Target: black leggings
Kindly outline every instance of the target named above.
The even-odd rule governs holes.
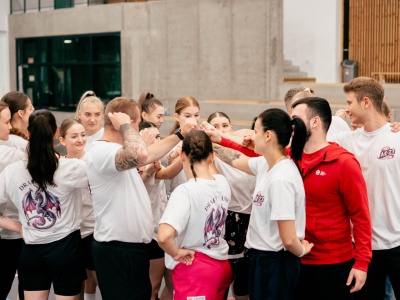
[[[0,275],[0,300],[6,299],[11,289],[15,276],[18,266],[19,261],[22,242],[22,239],[0,239],[0,247],[3,259],[2,260],[1,270]],[[18,289],[19,295],[20,300],[24,300],[24,295],[22,285],[19,281]]]

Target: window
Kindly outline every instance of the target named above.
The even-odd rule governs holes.
[[[17,39],[17,82],[18,88],[23,90],[33,101],[36,108],[45,108],[69,111],[75,110],[77,103],[84,92],[88,90],[94,90],[96,95],[106,102],[117,96],[121,96],[120,34],[115,32],[109,34],[70,36]]]

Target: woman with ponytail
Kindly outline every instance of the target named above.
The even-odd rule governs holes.
[[[260,157],[250,158],[234,150],[217,146],[214,149],[219,158],[228,164],[256,177],[256,183],[250,220],[245,245],[249,250],[250,271],[249,276],[249,291],[250,299],[293,299],[296,285],[300,270],[300,258],[308,253],[313,245],[304,240],[305,228],[305,196],[303,184],[299,171],[292,159],[286,155],[286,149],[291,139],[291,151],[293,159],[300,160],[306,139],[306,128],[304,123],[298,118],[291,119],[287,113],[279,109],[268,109],[259,115],[255,124],[255,152],[261,155]],[[219,141],[218,133],[212,125],[203,122],[202,127],[210,135],[212,140]]]
[[[166,253],[165,261],[166,267],[172,270],[172,277],[174,285],[174,300],[188,299],[188,297],[220,300],[224,299],[224,293],[230,284],[232,273],[228,258],[228,245],[224,238],[226,216],[231,195],[229,184],[223,175],[212,175],[208,169],[214,158],[211,140],[203,131],[195,130],[188,133],[184,138],[180,158],[189,181],[178,186],[171,195],[165,211],[161,219],[158,234],[158,241],[160,246]]]
[[[18,209],[19,221],[22,225],[22,233],[24,240],[22,244],[20,260],[19,277],[22,282],[26,299],[47,299],[52,284],[57,299],[78,300],[82,286],[82,282],[87,278],[83,261],[80,239],[80,226],[82,215],[81,189],[87,188],[87,180],[85,163],[77,159],[59,159],[58,153],[54,150],[53,139],[57,132],[56,120],[51,112],[46,110],[37,110],[30,115],[28,130],[30,138],[27,148],[27,160],[17,162],[6,167],[0,178],[0,202],[11,201]]]

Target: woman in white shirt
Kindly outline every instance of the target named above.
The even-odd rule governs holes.
[[[248,280],[249,266],[247,250],[244,246],[249,222],[252,203],[252,197],[256,183],[255,176],[250,175],[232,167],[217,158],[216,157],[214,164],[220,174],[226,177],[231,187],[232,194],[226,221],[226,227],[225,238],[229,246],[229,261],[232,267],[233,275],[231,288],[236,300],[248,300]],[[208,117],[207,122],[209,123],[222,133],[230,133],[234,131],[229,117],[223,112],[215,112]],[[226,293],[225,300],[228,294]]]
[[[250,271],[249,276],[249,292],[251,300],[264,299],[273,299],[280,300],[293,299],[296,284],[300,269],[300,258],[309,252],[313,245],[304,240],[305,224],[305,195],[302,179],[296,165],[286,154],[286,148],[292,138],[291,147],[292,157],[297,160],[301,158],[307,134],[305,125],[301,120],[296,118],[292,120],[287,113],[279,109],[268,109],[259,115],[255,123],[255,152],[261,155],[260,157],[250,158],[233,150],[217,146],[213,149],[221,159],[230,165],[249,174],[257,175],[250,221],[245,245],[249,250]],[[205,122],[200,126],[211,136],[213,141],[218,142],[221,138],[213,126]]]
[[[22,282],[26,299],[34,299],[43,300],[48,298],[50,286],[53,285],[56,299],[73,300],[79,299],[82,283],[87,278],[83,261],[79,230],[81,221],[81,189],[87,188],[87,180],[85,163],[76,159],[60,159],[53,146],[53,139],[57,131],[56,121],[53,114],[46,110],[38,110],[30,115],[28,129],[30,138],[27,148],[27,160],[16,162],[6,167],[0,176],[0,202],[4,203],[10,200],[18,209],[19,221],[22,225],[22,232],[24,239],[21,249],[19,272],[19,277]],[[1,226],[10,228],[6,223]],[[18,227],[15,231],[21,231]]]
[[[198,299],[211,299],[222,300],[225,292],[231,281],[232,272],[228,260],[228,243],[223,239],[225,228],[225,221],[231,194],[229,184],[222,175],[211,175],[209,165],[213,160],[213,153],[211,140],[203,131],[195,130],[187,133],[183,141],[181,159],[184,169],[189,181],[178,186],[171,195],[165,211],[161,219],[158,234],[158,241],[160,246],[166,253],[165,259],[167,268],[172,269],[172,277],[174,285],[174,300],[182,300],[191,297]]]
[[[30,99],[26,94],[19,92],[9,92],[2,97],[1,101],[8,104],[11,114],[11,123],[12,127],[8,141],[1,141],[0,144],[9,146],[25,152],[26,147],[28,143],[28,119],[34,108]],[[8,258],[4,262],[2,269],[0,280],[4,283],[4,287],[9,286],[9,289],[13,280],[14,280],[19,260],[19,255],[21,247],[22,239],[18,233],[6,230],[3,230],[1,234],[1,239],[0,243],[3,255]],[[18,210],[12,203],[8,203],[4,211],[4,214],[13,219],[18,221]],[[19,294],[20,300],[24,300],[23,289],[21,284],[19,284]],[[2,295],[4,295],[3,288],[0,288],[0,299],[3,299]]]
[[[93,91],[86,91],[82,96],[77,106],[76,113],[76,119],[80,121],[85,128],[87,136],[87,139],[85,148],[86,152],[90,147],[93,141],[101,139],[104,133],[104,129],[102,125],[104,114],[104,106],[103,102],[99,99]]]
[[[82,243],[84,254],[84,259],[88,278],[85,282],[85,287],[81,294],[81,300],[94,300],[97,281],[91,247],[92,245],[95,219],[93,212],[93,207],[90,193],[88,189],[84,189],[81,191],[82,197],[82,221],[80,230],[82,239]],[[66,147],[67,152],[66,159],[76,158],[86,162],[86,154],[85,150],[86,142],[86,132],[84,127],[77,119],[65,119],[59,127],[59,139],[61,144]],[[87,292],[94,290],[94,293]]]

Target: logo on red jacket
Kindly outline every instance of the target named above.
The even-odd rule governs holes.
[[[323,171],[319,170],[317,170],[315,174],[318,176],[324,176],[327,174]]]
[[[395,149],[387,146],[386,146],[384,147],[383,147],[378,158],[379,159],[390,159],[394,158],[395,153]]]
[[[255,205],[260,206],[263,204],[264,200],[265,197],[261,195],[261,192],[258,192],[255,197],[254,196],[253,202]]]

